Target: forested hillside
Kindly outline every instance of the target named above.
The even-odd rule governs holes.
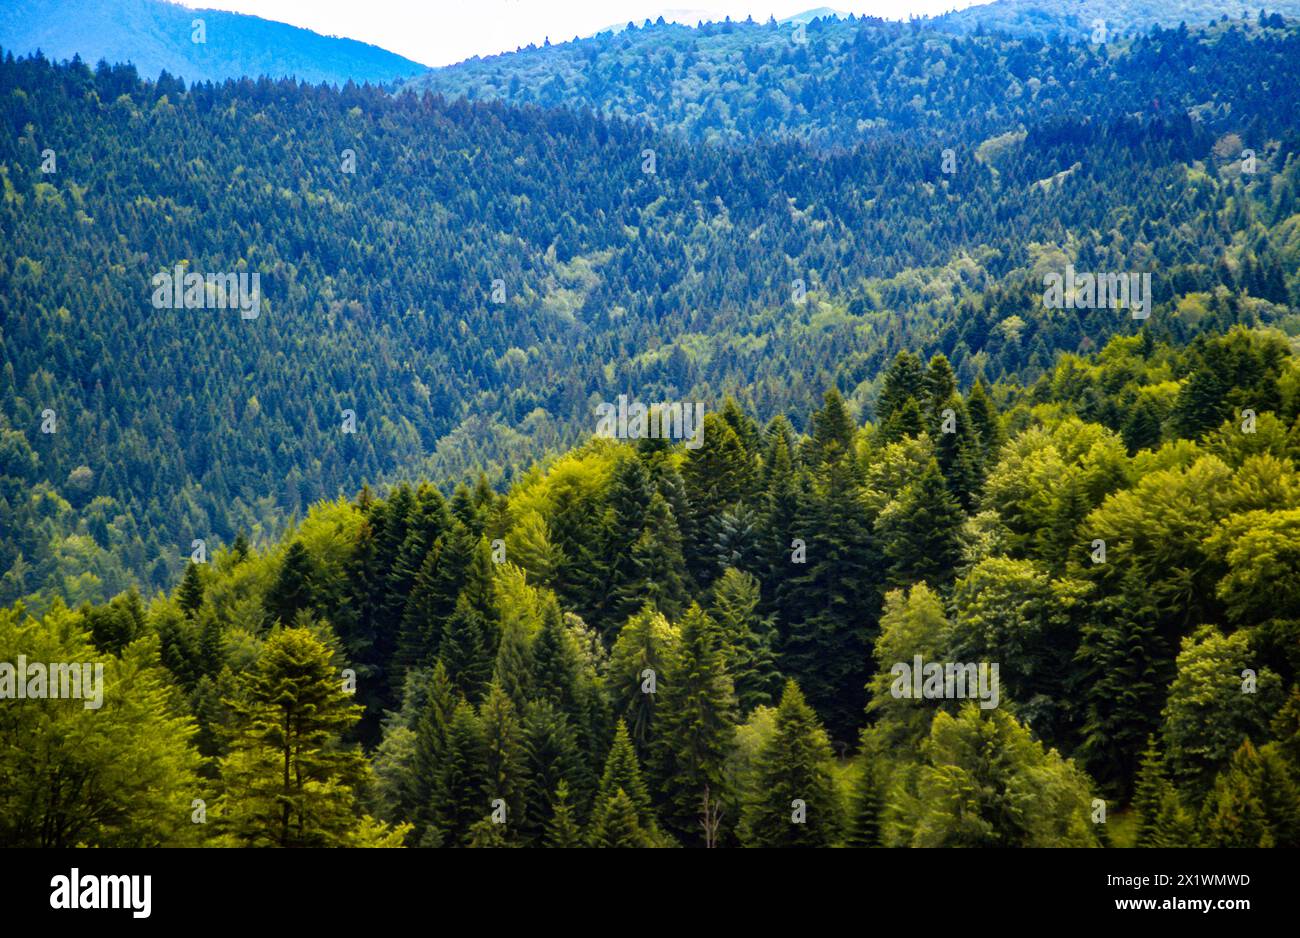
[[[550,106],[586,106],[606,115],[638,118],[694,139],[738,143],[769,134],[849,147],[862,140],[901,135],[946,147],[1018,130],[1050,118],[1112,120],[1128,115],[1170,116],[1187,112],[1210,122],[1231,109],[1233,122],[1271,102],[1288,111],[1297,107],[1293,97],[1269,91],[1292,87],[1296,55],[1295,36],[1279,15],[1226,20],[1198,31],[1172,26],[1147,38],[1145,29],[1131,39],[1093,43],[1091,31],[1064,30],[1047,38],[996,33],[963,35],[924,21],[902,23],[873,19],[816,19],[797,33],[795,24],[711,23],[695,28],[659,22],[567,43],[474,60],[430,71],[410,81],[406,87],[469,99]],[[1003,5],[966,10],[981,17]]]
[[[1068,356],[1029,388],[979,383],[962,395],[946,357],[899,354],[886,369],[877,419],[864,425],[833,389],[799,435],[780,415],[762,427],[732,401],[707,417],[702,447],[597,440],[529,471],[504,495],[462,485],[449,500],[428,484],[319,504],[270,552],[239,544],[189,568],[175,592],[146,601],[133,591],[102,607],[0,612],[0,657],[20,648],[49,660],[101,660],[109,679],[102,712],[75,701],[6,709],[0,727],[0,840],[10,845],[135,844],[505,846],[1295,846],[1300,843],[1300,469],[1300,362],[1278,332],[1237,328],[1175,350],[1144,331],[1086,357]],[[897,693],[897,665],[916,659],[1000,663],[1000,692],[994,700],[919,699]]]
[[[1092,34],[1098,21],[1104,22],[1112,34],[1131,35],[1144,33],[1158,26],[1169,28],[1184,24],[1194,27],[1226,17],[1238,18],[1261,11],[1290,18],[1300,15],[1300,5],[1294,0],[1276,0],[1231,7],[1216,0],[995,0],[990,3],[982,3],[936,17],[932,20],[936,27],[966,32],[995,31],[1021,35],[1034,35],[1045,38],[1053,35],[1078,36]]]
[[[349,39],[322,35],[290,25],[243,14],[185,6],[166,0],[7,0],[0,10],[0,46],[26,55],[39,51],[55,61],[80,57],[83,62],[129,63],[151,79],[163,72],[194,82],[265,76],[294,78],[313,83],[388,83],[406,79],[424,70],[423,65],[372,45]]]
[[[0,846],[717,847],[1300,847],[1300,24],[1269,12],[1218,20],[1201,2],[1161,5],[1163,28],[1147,32],[1143,1],[1106,7],[1142,26],[1095,44],[1071,25],[1098,5],[1004,2],[972,14],[903,24],[864,19],[642,27],[435,71],[400,89],[262,78],[191,83],[117,64],[0,55]],[[675,432],[650,433],[626,419],[629,399],[653,419],[680,414]]]
[[[1297,98],[1276,91],[1300,83],[1300,30],[1238,25],[1154,34],[1123,52],[951,37],[943,89],[970,89],[967,100],[936,99],[930,131],[865,136],[850,150],[766,137],[743,149],[690,143],[676,131],[584,113],[261,80],[186,87],[175,79],[143,82],[130,67],[62,65],[6,55],[1,65],[0,344],[4,373],[0,414],[0,600],[103,599],[138,581],[149,590],[174,583],[195,539],[228,545],[239,531],[269,537],[312,502],[400,478],[430,478],[443,487],[479,470],[504,483],[539,454],[572,445],[593,431],[592,406],[633,388],[646,399],[719,401],[728,392],[762,421],[786,411],[796,427],[827,386],[872,414],[883,368],[899,349],[947,354],[964,389],[980,378],[1034,380],[1061,351],[1087,351],[1135,325],[1125,313],[1042,309],[1042,274],[1073,264],[1084,270],[1151,269],[1157,333],[1181,342],[1203,329],[1264,322],[1294,333],[1297,289]],[[232,311],[154,310],[151,277],[180,263],[195,271],[251,271],[261,275],[261,316],[248,322]],[[1018,73],[1027,99],[1060,97],[1060,105],[965,121],[1005,97],[998,67]],[[921,43],[911,28],[858,23],[855,44],[884,62],[892,40]],[[923,115],[904,73],[878,86],[917,126]],[[344,410],[355,413],[357,433],[343,433]]]

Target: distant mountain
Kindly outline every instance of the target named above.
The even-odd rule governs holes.
[[[1300,16],[1300,0],[1274,0],[1231,3],[1220,0],[997,0],[936,17],[932,25],[964,32],[998,31],[1021,35],[1081,37],[1091,36],[1097,21],[1104,21],[1109,35],[1129,35],[1148,32],[1155,26],[1175,27],[1182,23],[1192,26],[1210,23],[1226,16],[1230,19],[1256,18],[1261,10],[1291,18]]]
[[[390,82],[417,74],[427,67],[381,48],[353,40],[324,36],[302,28],[247,15],[205,9],[197,10],[158,0],[6,0],[0,7],[0,48],[22,55],[38,50],[58,61],[78,55],[92,66],[102,58],[112,63],[131,62],[144,77],[156,78],[162,70],[191,82],[248,76],[293,77],[313,83]],[[195,20],[202,20],[202,41],[196,41]]]
[[[604,115],[639,120],[683,133],[692,140],[741,144],[765,135],[795,138],[823,145],[850,146],[869,138],[928,133],[950,136],[955,122],[985,137],[1016,130],[1022,124],[1083,112],[1096,116],[1135,113],[1152,106],[1157,85],[1166,109],[1173,95],[1182,109],[1198,112],[1216,105],[1217,86],[1198,73],[1172,74],[1169,57],[1149,48],[1168,39],[1096,43],[1081,28],[1068,27],[1063,5],[1047,0],[1033,21],[1058,25],[1053,47],[1045,49],[1043,36],[965,31],[957,20],[902,22],[860,17],[815,17],[804,24],[739,22],[707,23],[697,28],[669,23],[639,26],[570,43],[537,47],[435,69],[412,80],[407,87],[455,97],[551,107],[588,107]],[[1273,16],[1262,27],[1255,16],[1197,28],[1207,36],[1258,36],[1265,47],[1282,41],[1286,20]],[[981,7],[995,23],[1001,2]],[[1213,66],[1218,71],[1234,67],[1231,59]],[[1161,73],[1157,79],[1138,70],[1151,68]],[[1300,0],[1287,1],[1300,13]]]

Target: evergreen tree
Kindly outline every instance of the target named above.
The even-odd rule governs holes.
[[[620,720],[617,724],[613,743],[605,763],[604,769],[596,795],[596,805],[604,804],[619,791],[624,792],[631,801],[635,809],[639,825],[646,832],[653,832],[657,825],[648,790],[642,778],[639,763],[624,723]]]
[[[1270,746],[1257,750],[1247,739],[1234,754],[1228,766],[1218,775],[1202,812],[1207,847],[1300,847],[1300,792],[1285,763]]]
[[[662,709],[658,716],[656,764],[665,822],[686,842],[699,843],[699,806],[706,787],[722,802],[728,799],[722,771],[733,742],[735,701],[732,681],[725,668],[725,660],[717,624],[695,604],[691,605],[681,623],[681,654],[669,676],[664,680]]]
[[[1097,604],[1094,617],[1083,626],[1078,656],[1081,668],[1080,677],[1086,690],[1083,737],[1078,754],[1101,785],[1124,798],[1129,792],[1144,742],[1157,725],[1159,702],[1168,676],[1168,655],[1154,626],[1150,604],[1142,596],[1134,574],[1128,574],[1123,593],[1107,597]]]
[[[836,791],[829,770],[833,755],[826,733],[794,681],[787,681],[776,715],[776,732],[759,754],[753,790],[746,799],[741,824],[741,836],[747,846],[766,847],[823,847],[832,845],[841,820]]]
[[[609,696],[609,708],[613,717],[625,722],[638,753],[643,760],[649,757],[653,740],[657,737],[662,684],[675,669],[680,646],[680,632],[652,607],[647,606],[629,620],[619,633],[611,654],[608,679],[606,685]]]
[[[652,845],[646,833],[638,824],[636,808],[629,796],[620,789],[597,805],[594,811],[588,836],[589,846],[597,848],[640,848]]]
[[[985,382],[980,378],[972,387],[966,402],[966,409],[970,420],[977,432],[981,447],[982,465],[990,466],[996,461],[997,455],[1005,439],[997,409],[992,400]]]
[[[647,602],[651,602],[666,615],[673,616],[680,612],[686,593],[683,580],[685,568],[681,540],[676,521],[666,501],[657,491],[651,495],[643,529],[631,547],[626,579],[617,587],[611,606],[611,613],[617,621],[633,614]]]
[[[553,802],[551,818],[547,824],[545,836],[545,846],[564,849],[581,847],[584,840],[572,806],[569,801],[569,792],[567,783],[562,779],[557,785]]]
[[[439,649],[439,660],[443,664],[455,687],[472,702],[478,701],[492,675],[494,664],[492,653],[488,650],[490,625],[471,603],[467,595],[462,594],[452,615],[445,625]]]
[[[479,719],[483,729],[485,748],[485,769],[483,791],[488,805],[499,799],[505,802],[506,809],[506,823],[498,825],[509,841],[515,839],[515,829],[525,816],[526,762],[524,735],[511,699],[500,686],[494,683],[489,688],[479,712]]]
[[[823,407],[811,414],[812,435],[810,443],[811,463],[816,464],[828,462],[853,454],[853,445],[856,432],[856,426],[847,406],[839,392],[833,388],[823,396]]]
[[[759,614],[760,590],[758,581],[749,574],[728,567],[714,585],[710,613],[719,624],[726,653],[726,665],[733,678],[740,713],[744,715],[757,706],[774,703],[781,678],[776,666],[775,647],[776,636],[771,617]]]
[[[1159,408],[1150,395],[1143,394],[1138,396],[1130,415],[1122,430],[1123,439],[1130,454],[1134,454],[1143,449],[1157,449],[1162,441],[1162,416]]]
[[[193,618],[204,603],[204,586],[198,564],[189,562],[186,566],[185,574],[177,591],[177,599],[182,609],[189,618]]]
[[[526,839],[535,839],[543,834],[547,820],[551,815],[551,796],[562,782],[567,786],[569,777],[586,777],[589,769],[576,741],[576,736],[565,714],[549,702],[544,700],[531,702],[526,709],[523,722],[525,769],[525,814],[520,826]],[[587,805],[594,789],[588,788],[582,792],[574,792],[576,815],[583,815],[583,805]]]
[[[441,835],[443,844],[462,845],[468,841],[471,829],[490,807],[490,801],[482,794],[488,773],[486,743],[482,723],[471,705],[463,698],[458,701],[447,727],[431,808],[433,823]]]
[[[883,522],[884,554],[889,564],[889,583],[901,586],[922,580],[938,585],[950,581],[960,556],[959,532],[964,520],[960,505],[948,488],[935,460],[931,460],[924,473],[903,495],[898,510]]]
[[[294,541],[288,548],[274,582],[268,590],[264,602],[267,613],[272,621],[278,621],[287,627],[293,624],[300,610],[309,610],[312,606],[312,561],[301,541]]]
[[[307,629],[289,628],[274,633],[244,683],[245,696],[228,701],[236,716],[236,728],[229,754],[221,762],[222,795],[217,811],[222,839],[246,846],[343,846],[360,825],[353,789],[367,781],[367,765],[358,748],[341,745],[342,735],[356,723],[362,708],[352,703],[332,662],[332,651]]]

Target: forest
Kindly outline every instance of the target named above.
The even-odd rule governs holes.
[[[562,452],[590,434],[593,403],[634,389],[648,400],[737,400],[763,422],[785,412],[797,428],[829,386],[870,415],[885,366],[899,351],[947,355],[961,382],[1037,379],[1061,351],[1086,353],[1135,325],[1124,317],[1041,309],[1041,275],[1050,270],[1152,270],[1158,326],[1179,343],[1204,330],[1258,322],[1296,332],[1300,233],[1296,218],[1300,103],[1271,89],[1300,86],[1300,29],[1241,22],[1155,32],[1119,52],[1002,37],[962,39],[917,76],[942,90],[966,89],[964,100],[935,99],[930,129],[868,134],[850,150],[768,135],[743,148],[695,144],[669,119],[664,128],[590,113],[262,79],[186,85],[170,75],[143,81],[131,67],[0,58],[0,370],[0,602],[103,601],[137,583],[152,592],[180,577],[193,539],[272,541],[311,504],[374,485],[429,479],[445,490],[481,471],[499,488],[541,454]],[[263,291],[261,317],[154,310],[151,277],[184,263],[196,271],[258,272]],[[864,76],[851,70],[816,99],[830,112],[805,124],[834,126]],[[989,125],[967,120],[1033,74],[1043,87]],[[865,62],[879,61],[898,26],[863,24],[856,34]],[[908,111],[921,89],[897,79],[880,83],[883,112]],[[343,411],[355,413],[360,432],[342,433]]]
[[[797,39],[792,23],[651,24],[440,69],[398,88],[245,77],[219,83],[0,51],[0,845],[34,847],[1300,847],[1300,62],[1300,24],[1275,13],[1216,19],[1194,0],[1197,17],[1096,42],[1004,1],[984,20],[813,19]],[[1043,286],[1066,269],[1149,275],[1152,304],[1142,313],[1048,302]],[[622,398],[705,413],[691,439],[602,437],[597,415]],[[152,301],[159,271],[257,282],[257,312]],[[25,675],[62,663],[98,675],[94,700],[48,696]],[[963,693],[928,682],[931,667],[976,676]]]
[[[146,600],[134,589],[105,604],[0,612],[0,656],[22,648],[31,659],[104,662],[105,706],[93,712],[74,699],[0,710],[0,842],[25,845],[508,846],[1297,846],[1300,838],[1300,361],[1279,331],[1237,327],[1179,349],[1141,334],[1114,338],[1092,356],[1067,355],[1030,387],[979,382],[963,395],[947,357],[901,353],[887,366],[875,420],[862,422],[833,388],[799,434],[783,415],[761,426],[732,400],[707,415],[701,446],[597,439],[531,467],[502,495],[480,478],[445,497],[429,483],[316,504],[274,547],[258,552],[243,537],[186,570],[175,590]],[[997,661],[1001,699],[992,710],[969,700],[902,697],[893,689],[896,662]]]

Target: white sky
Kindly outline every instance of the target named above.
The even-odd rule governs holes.
[[[185,6],[247,13],[333,35],[369,42],[427,65],[446,65],[477,55],[491,55],[550,38],[552,44],[591,34],[610,26],[659,18],[693,25],[699,20],[744,19],[751,14],[756,21],[766,21],[771,14],[780,19],[819,7],[902,20],[911,15],[934,15],[988,0],[754,0],[520,0],[181,0]]]

